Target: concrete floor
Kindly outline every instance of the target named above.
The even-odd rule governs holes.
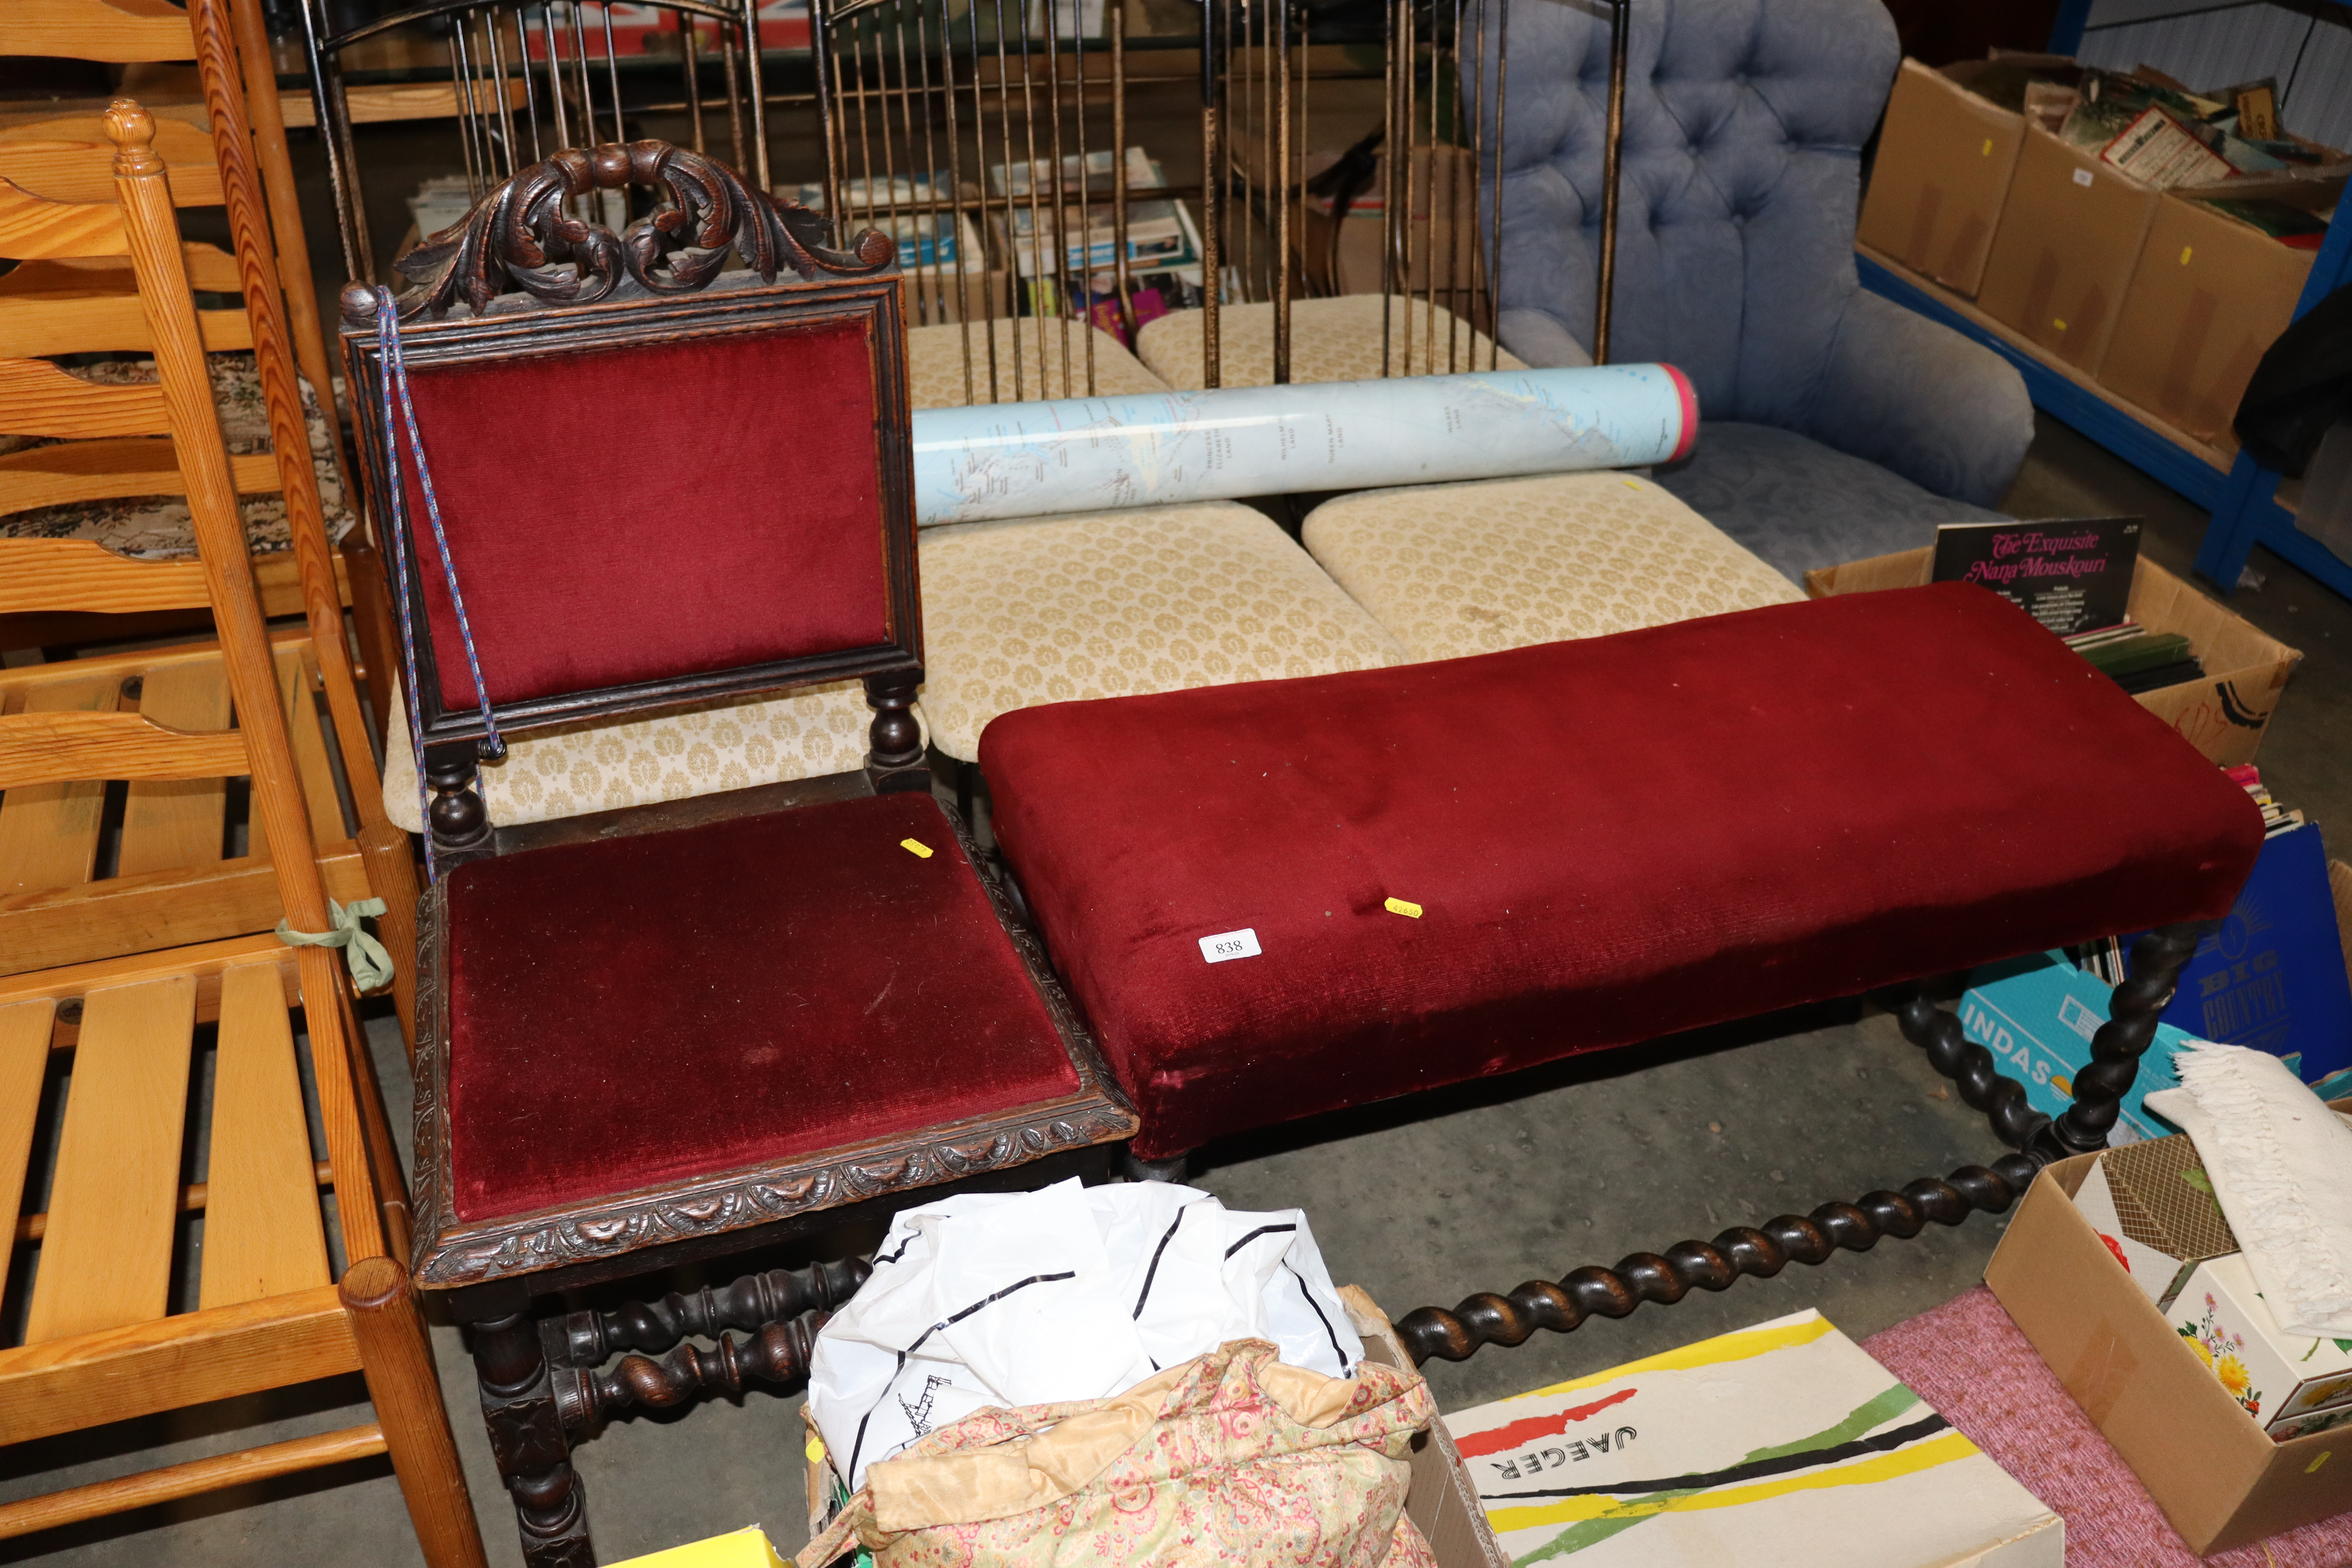
[[[1832,1007],[1745,1025],[1288,1129],[1213,1150],[1194,1180],[1234,1207],[1304,1206],[1336,1279],[1360,1283],[1393,1313],[1541,1277],[1989,1158],[1995,1142],[1883,1017]],[[742,1401],[616,1424],[577,1453],[603,1558],[609,1563],[758,1521],[787,1554],[804,1542],[799,1399],[753,1391]],[[1450,1409],[1586,1372],[1809,1305],[1858,1338],[1940,1303],[1976,1281],[2002,1226],[1981,1216],[1963,1226],[1682,1303],[1426,1369],[1442,1407]],[[0,1543],[0,1559],[59,1564],[399,1564],[419,1559],[389,1468],[378,1461]],[[2262,588],[2237,595],[2239,612],[2305,652],[2260,759],[2279,796],[2330,825],[2352,816],[2352,606],[2259,550]],[[369,1419],[362,1392],[352,1379],[0,1451],[0,1500]],[[2203,516],[2064,427],[2045,422],[2007,508],[2022,516],[2139,513],[2151,556],[2185,574]],[[457,1331],[443,1326],[436,1340],[450,1410],[493,1563],[520,1563],[510,1513],[493,1473]],[[410,1089],[395,1028],[377,1017],[370,1032],[396,1125],[404,1129]]]

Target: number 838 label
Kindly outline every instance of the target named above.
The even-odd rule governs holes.
[[[1206,963],[1214,963],[1259,955],[1261,951],[1254,927],[1199,938],[1199,944]]]

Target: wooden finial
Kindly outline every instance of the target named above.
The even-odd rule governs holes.
[[[118,146],[113,170],[118,175],[131,176],[155,174],[164,169],[163,162],[152,147],[156,127],[152,115],[135,100],[117,97],[110,104],[103,121],[109,136]]]
[[[359,282],[345,284],[339,297],[341,313],[345,323],[355,328],[363,328],[373,324],[380,304],[377,289],[373,286]]]

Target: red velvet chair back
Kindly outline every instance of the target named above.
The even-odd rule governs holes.
[[[498,282],[547,285],[548,271],[491,266],[467,289],[450,278],[482,260],[456,240],[437,247],[447,267],[400,333],[416,421],[488,701],[502,731],[644,710],[711,697],[919,668],[921,649],[899,283],[885,241],[876,255],[784,247],[768,266],[816,257],[814,279],[729,277],[702,291],[692,252],[665,271],[662,255],[632,233],[596,271],[601,231],[579,223],[580,291],[607,295],[593,303],[551,303],[495,289]],[[415,700],[427,746],[481,735],[480,702],[415,463],[403,436],[397,455],[408,528],[388,515],[383,366],[372,296],[347,289],[344,350],[379,533],[406,553],[410,619],[416,632]],[[541,237],[561,219],[562,182],[651,169],[692,197],[728,172],[656,142],[582,153],[539,184]],[[738,184],[724,199],[740,225],[777,218]],[[492,196],[468,223],[497,241],[501,196]],[[463,291],[484,305],[437,321],[422,319]],[[735,247],[751,255],[761,236],[747,226]],[[620,262],[650,288],[620,281]],[[678,228],[716,218],[689,210]]]

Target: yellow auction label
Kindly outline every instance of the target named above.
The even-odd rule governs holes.
[[[910,837],[900,841],[900,847],[920,858],[930,858],[934,853],[932,849],[919,841]]]
[[[1385,901],[1384,907],[1391,912],[1402,916],[1418,919],[1423,914],[1423,905],[1390,896]]]

